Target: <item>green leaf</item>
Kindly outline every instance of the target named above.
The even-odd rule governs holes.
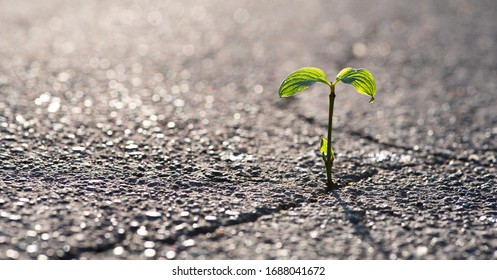
[[[330,84],[326,77],[325,73],[321,69],[312,67],[304,67],[293,72],[286,77],[281,84],[278,93],[280,97],[289,97],[294,95],[306,89],[315,83],[320,82],[328,85]]]
[[[374,79],[372,75],[368,70],[364,68],[360,68],[356,69],[348,67],[340,71],[336,79],[335,84],[337,81],[341,81],[347,84],[352,84],[358,93],[367,95],[371,97],[369,101],[371,103],[375,101],[374,97],[376,93],[376,85]]]
[[[323,137],[321,137],[320,146],[320,153],[325,156],[327,155],[328,141]],[[331,154],[331,158],[334,159],[335,159],[335,157],[333,149],[330,146]]]

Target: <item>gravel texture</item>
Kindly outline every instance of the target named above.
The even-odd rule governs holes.
[[[2,0],[0,10],[0,259],[497,259],[497,5],[495,1],[129,1],[26,1]],[[378,86],[377,101],[369,105],[367,96],[356,94],[351,86],[338,85],[334,121],[335,179],[341,188],[325,193],[325,171],[318,152],[319,136],[327,134],[327,88],[319,85],[294,98],[278,99],[277,92],[280,81],[290,72],[302,66],[319,66],[332,78],[343,66],[366,67],[374,74]]]

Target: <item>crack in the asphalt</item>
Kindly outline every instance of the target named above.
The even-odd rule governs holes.
[[[378,173],[378,170],[377,170],[373,168],[366,171],[360,173],[356,175],[357,174],[348,174],[342,177],[335,176],[338,181],[337,185],[338,184],[337,188],[342,188],[348,185],[358,183],[366,179],[370,178],[374,176]]]
[[[423,152],[413,147],[402,145],[392,143],[384,142],[370,135],[362,133],[358,131],[353,131],[348,133],[351,135],[375,143],[382,146],[390,148],[399,149],[416,153]],[[442,160],[438,163],[431,163],[434,165],[443,164],[450,160],[465,161],[464,159],[454,156],[452,151],[448,150],[444,152],[436,151],[431,152],[425,151],[424,152],[426,156],[432,156]],[[428,164],[425,161],[424,162],[419,164]],[[413,166],[417,166],[418,164],[410,164]]]
[[[295,202],[281,204],[275,207],[267,208],[269,207],[262,207],[254,213],[241,213],[238,220],[230,220],[224,223],[221,223],[216,225],[199,227],[192,231],[185,234],[190,238],[194,238],[203,235],[211,234],[215,233],[218,229],[223,228],[255,222],[262,217],[275,214],[281,211],[286,211],[296,207],[300,207],[303,203]],[[165,242],[161,240],[157,240],[156,242],[161,243],[166,243],[170,245],[178,243],[180,240],[178,235],[174,240],[169,240],[169,242]],[[187,251],[190,247],[182,246],[177,247],[177,253]],[[312,197],[314,194],[311,194]]]
[[[392,148],[401,149],[409,151],[416,151],[413,147],[391,143],[384,142],[368,134],[365,134],[358,131],[352,131],[347,133],[351,134],[350,135],[358,137],[380,145]]]
[[[191,232],[187,233],[188,238],[194,238],[200,236],[215,233],[220,228],[225,228],[255,222],[261,218],[266,216],[273,215],[281,211],[286,211],[298,207],[300,207],[308,203],[315,203],[319,195],[331,193],[323,189],[319,189],[312,192],[308,198],[301,202],[293,202],[281,204],[273,208],[260,208],[254,213],[242,213],[243,218],[236,220],[230,220],[226,223],[198,228]],[[385,259],[388,255],[387,252],[383,252],[380,246],[374,241],[369,233],[369,230],[364,225],[360,226],[352,222],[352,218],[353,211],[349,209],[345,202],[338,195],[336,191],[353,183],[357,183],[365,179],[375,176],[379,172],[375,169],[369,172],[364,172],[358,175],[350,175],[340,179],[341,181],[339,186],[331,191],[331,192],[343,209],[347,219],[356,226],[356,231],[374,247],[385,255]],[[183,246],[179,246],[177,253],[188,250],[190,248]],[[180,240],[177,236],[175,240],[169,240],[168,244],[175,244]]]
[[[80,255],[83,253],[103,253],[111,250],[115,248],[118,244],[122,243],[125,239],[125,234],[121,234],[117,233],[116,236],[117,236],[115,241],[106,243],[98,244],[95,246],[70,247],[72,248],[58,259],[60,259],[64,260],[79,259]]]

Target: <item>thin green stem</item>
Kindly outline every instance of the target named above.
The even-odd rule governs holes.
[[[327,188],[325,188],[329,191],[333,188],[332,173],[332,169],[334,157],[333,159],[331,150],[332,130],[332,122],[334,105],[335,95],[335,85],[331,83],[330,87],[329,104],[329,108],[328,131],[328,139],[327,152],[325,164],[326,165],[327,177]]]

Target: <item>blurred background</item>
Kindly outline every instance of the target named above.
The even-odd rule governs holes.
[[[466,148],[487,147],[495,135],[495,112],[481,108],[495,105],[496,75],[496,5],[491,1],[482,1],[476,4],[466,1],[383,1],[372,3],[361,1],[256,1],[15,1],[5,0],[1,2],[0,61],[1,110],[4,124],[24,125],[28,122],[38,122],[58,132],[73,122],[89,125],[116,123],[134,131],[139,128],[152,132],[194,123],[187,120],[195,119],[198,129],[221,128],[227,123],[257,122],[261,113],[271,114],[286,102],[297,103],[303,114],[325,122],[326,100],[320,87],[298,101],[275,99],[279,83],[291,71],[304,66],[321,67],[331,77],[345,66],[365,67],[371,70],[378,84],[378,102],[371,106],[349,88],[338,88],[336,121],[339,128],[346,125],[355,131],[364,131],[386,141],[402,143],[434,145],[448,149],[461,144]]]

